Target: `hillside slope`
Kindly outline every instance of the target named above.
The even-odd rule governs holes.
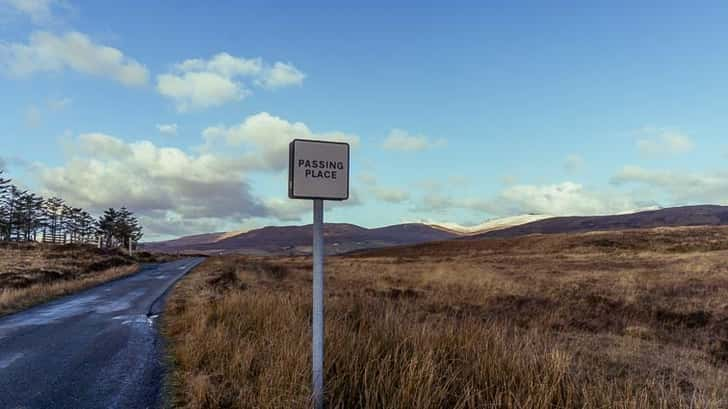
[[[620,408],[645,409],[726,409],[728,384],[728,264],[728,226],[664,228],[530,236],[473,241],[458,240],[374,250],[327,260],[327,341],[330,345],[327,398],[331,408],[479,408],[494,407],[542,409]],[[311,259],[307,257],[259,257],[228,255],[210,258],[182,280],[171,294],[163,323],[171,355],[177,363],[172,369],[174,407],[210,407],[209,402],[244,402],[236,408],[309,407],[309,344],[300,340],[310,338]],[[261,357],[251,366],[251,356]]]
[[[213,233],[207,233],[181,237],[180,238],[166,241],[152,242],[143,244],[145,248],[152,248],[158,251],[175,251],[180,248],[192,247],[200,245],[214,243],[226,237],[230,233],[220,232]]]
[[[209,237],[204,237],[206,241],[194,240],[206,235],[189,237],[167,242],[145,244],[144,249],[149,251],[218,254],[237,253],[265,255],[270,254],[307,254],[311,253],[312,237],[312,225],[302,226],[270,226],[235,235],[219,240],[213,240]],[[326,247],[329,254],[340,254],[356,250],[422,243],[457,238],[457,234],[416,223],[395,225],[371,229],[351,224],[338,223],[340,224],[326,224],[324,230]]]
[[[473,240],[489,238],[507,238],[535,234],[576,233],[580,232],[665,227],[728,225],[728,206],[700,205],[660,209],[624,214],[597,216],[552,217],[541,215],[529,215],[493,220],[472,228],[468,231],[445,224],[433,225],[418,223],[401,224],[369,229],[352,224],[339,223],[325,224],[327,254],[340,254],[360,250],[417,244],[454,239]],[[221,254],[236,253],[258,255],[285,255],[310,254],[312,242],[312,225],[297,226],[272,226],[241,233],[213,233],[184,237],[171,241],[143,244],[146,251],[170,253],[180,252],[187,253]]]
[[[473,235],[485,233],[490,231],[499,230],[537,221],[554,217],[554,216],[542,214],[525,214],[488,220],[480,224],[472,226],[465,226],[454,223],[427,223],[432,227],[461,235]]]
[[[550,234],[643,228],[691,226],[705,226],[728,225],[728,206],[708,205],[700,205],[698,206],[685,206],[618,215],[569,217],[555,217],[508,228],[471,236],[464,239],[503,238],[514,237],[531,234]]]

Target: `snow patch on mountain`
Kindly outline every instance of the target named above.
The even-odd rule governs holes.
[[[491,231],[499,230],[554,217],[553,215],[531,214],[526,214],[488,220],[481,224],[470,226],[464,226],[456,223],[426,222],[432,227],[452,232],[463,235],[470,235],[484,233]]]

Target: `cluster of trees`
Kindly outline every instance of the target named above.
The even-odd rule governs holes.
[[[98,233],[102,240],[102,244],[107,247],[119,245],[127,246],[139,242],[143,235],[143,229],[134,215],[124,207],[118,210],[111,208],[106,210],[95,225]]]
[[[63,199],[55,197],[46,199],[33,193],[19,188],[9,179],[4,178],[4,171],[0,168],[0,241],[41,241],[49,243],[93,243],[108,247],[122,246],[126,248],[137,243],[143,237],[143,230],[134,214],[123,207],[118,210],[109,208],[98,220],[85,210],[67,205]]]

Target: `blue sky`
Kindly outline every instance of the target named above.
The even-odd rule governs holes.
[[[272,224],[305,223],[310,219],[310,202],[287,200],[284,163],[286,141],[297,136],[352,141],[352,201],[331,207],[327,220],[376,226],[412,220],[475,224],[491,218],[527,213],[563,215],[615,213],[650,207],[700,203],[728,203],[728,147],[727,130],[728,8],[725,3],[645,2],[526,2],[368,3],[355,9],[336,2],[252,2],[209,5],[201,2],[132,2],[51,0],[0,0],[0,159],[18,183],[96,211],[109,206],[127,205],[142,216],[149,239],[216,230],[237,230]]]

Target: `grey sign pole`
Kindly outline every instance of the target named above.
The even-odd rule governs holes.
[[[313,226],[313,307],[312,342],[313,348],[312,352],[313,386],[313,401],[315,409],[324,409],[324,374],[323,370],[324,356],[324,236],[323,232],[324,222],[324,213],[323,200],[316,198],[313,202],[314,221]]]
[[[324,200],[343,201],[349,199],[349,174],[350,148],[348,144],[339,142],[294,139],[289,145],[289,175],[288,192],[289,198],[313,200],[313,268],[312,361],[312,401],[314,409],[323,409],[325,400],[324,375],[324,259],[325,255],[324,238]]]

